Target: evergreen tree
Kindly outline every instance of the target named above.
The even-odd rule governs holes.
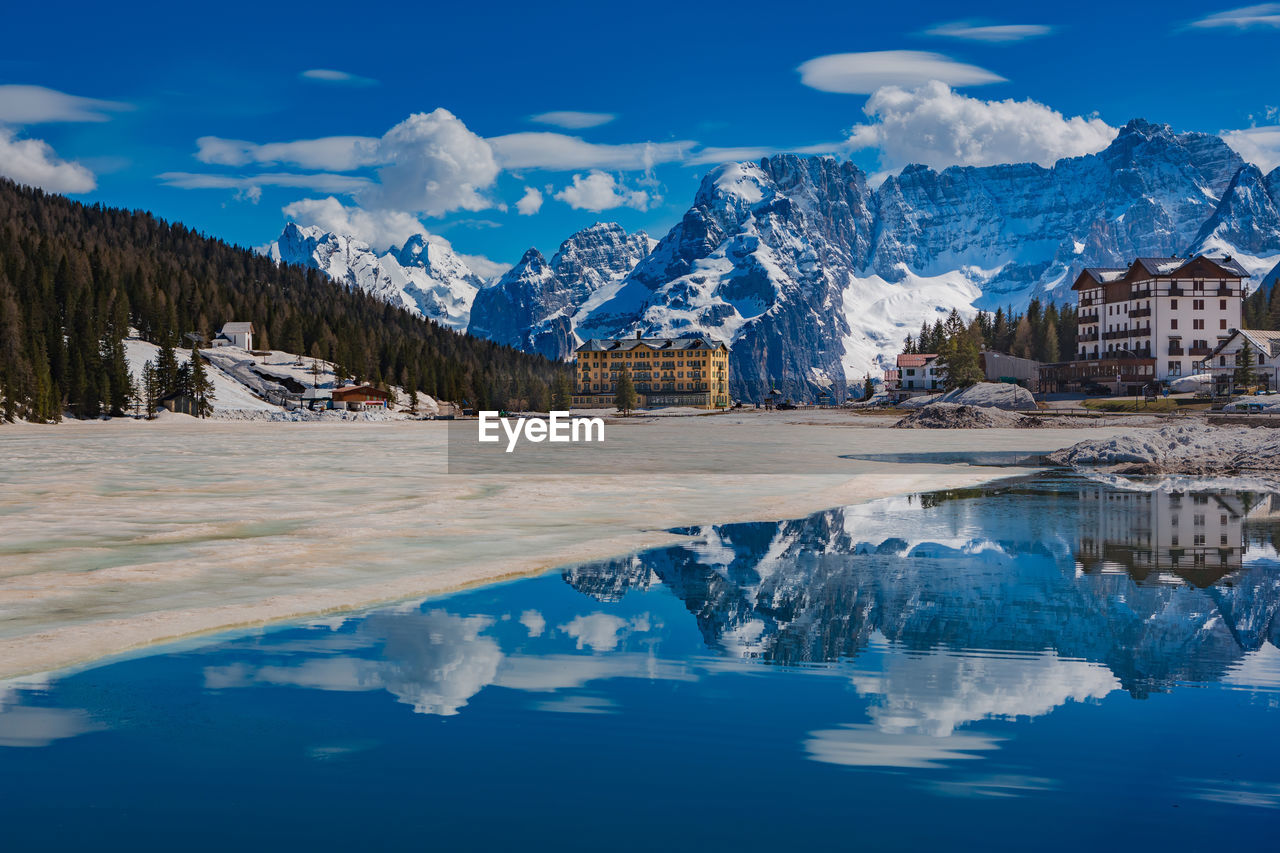
[[[145,401],[146,418],[153,419],[162,394],[158,371],[152,361],[148,361],[143,365],[141,385],[142,383],[141,394]]]
[[[944,382],[947,390],[969,387],[983,380],[984,376],[980,366],[979,351],[971,335],[964,331],[948,338],[939,349],[937,363],[944,371]]]
[[[1045,362],[1052,362],[1060,360],[1060,343],[1058,337],[1056,318],[1053,324],[1046,324],[1044,334],[1040,342],[1040,356],[1038,360]]]
[[[1233,383],[1238,390],[1247,390],[1257,384],[1257,374],[1255,368],[1256,361],[1254,351],[1248,340],[1246,338],[1236,358],[1236,366],[1233,372]]]
[[[992,324],[991,337],[988,347],[1000,352],[1008,352],[1009,348],[1006,339],[1010,334],[1008,322],[1005,312],[1002,308],[997,308]]]
[[[556,373],[553,385],[551,408],[557,411],[565,411],[569,409],[572,401],[572,383],[567,372],[561,370]]]
[[[1010,354],[1024,358],[1032,358],[1034,353],[1033,327],[1029,316],[1025,315],[1019,319],[1014,336]]]
[[[208,376],[197,345],[193,344],[187,382],[189,395],[194,399],[196,410],[196,416],[202,418],[208,417],[212,410],[211,402],[214,398],[214,389],[212,380]]]
[[[614,400],[615,406],[619,412],[626,414],[634,410],[637,404],[637,396],[629,370],[624,366],[618,376]]]
[[[171,332],[163,332],[156,360],[156,372],[161,398],[180,390],[180,368]]]
[[[861,401],[867,401],[871,400],[875,393],[875,386],[869,373],[865,377]]]

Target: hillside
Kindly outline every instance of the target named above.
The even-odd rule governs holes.
[[[494,408],[522,401],[537,404],[547,397],[557,367],[547,359],[446,329],[363,292],[342,287],[318,271],[281,263],[141,212],[87,205],[0,179],[0,387],[4,419],[56,420],[65,412],[86,417],[126,410],[132,378],[123,343],[133,325],[147,341],[175,340],[192,330],[210,338],[227,320],[254,322],[258,348],[284,350],[333,362],[360,380],[415,389],[432,397]]]

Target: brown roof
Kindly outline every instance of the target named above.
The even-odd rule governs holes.
[[[1136,281],[1154,277],[1164,278],[1173,277],[1191,267],[1186,275],[1211,275],[1226,278],[1250,278],[1249,273],[1231,256],[1217,258],[1201,255],[1197,255],[1186,258],[1178,257],[1137,257],[1127,268],[1092,267],[1084,268],[1071,288],[1077,290],[1094,287],[1124,279]]]
[[[367,384],[361,385],[351,385],[335,388],[332,393],[335,400],[342,394],[343,396],[356,393],[361,393],[386,399],[390,399],[391,395],[389,392],[379,389],[374,386]]]
[[[937,354],[916,354],[899,354],[897,357],[897,365],[899,368],[908,367],[923,367],[930,361],[937,358]]]

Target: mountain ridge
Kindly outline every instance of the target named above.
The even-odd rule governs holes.
[[[733,346],[731,391],[739,399],[758,400],[775,388],[802,400],[827,391],[840,400],[850,382],[890,365],[904,337],[956,309],[965,314],[1008,306],[1021,311],[1033,298],[1058,302],[1071,299],[1070,284],[1084,266],[1121,266],[1136,257],[1193,253],[1232,254],[1256,275],[1255,283],[1280,264],[1280,168],[1264,175],[1216,136],[1133,119],[1102,152],[1058,160],[1051,168],[1027,163],[935,169],[911,164],[873,188],[863,169],[832,157],[787,154],[718,166],[706,173],[682,219],[645,251],[618,225],[598,223],[569,237],[550,262],[534,249],[504,275],[477,288],[465,325],[458,311],[453,327],[554,358],[565,358],[583,338],[698,333],[725,339]],[[585,270],[556,271],[557,257],[585,235],[607,237],[579,255],[597,274],[587,287]]]

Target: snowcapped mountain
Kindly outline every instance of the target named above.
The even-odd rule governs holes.
[[[448,245],[417,234],[402,246],[379,255],[367,244],[349,236],[339,235],[314,226],[306,227],[289,222],[278,239],[264,247],[265,254],[277,262],[286,262],[318,269],[334,280],[352,288],[358,288],[385,301],[459,331],[465,331],[476,294],[484,283]]]
[[[1135,257],[1201,252],[1232,255],[1254,274],[1253,286],[1280,273],[1280,168],[1265,176],[1214,135],[1184,132],[1137,119],[1124,126],[1110,146],[1096,154],[1060,160],[1050,168],[1028,163],[944,169],[910,166],[873,188],[862,169],[834,158],[787,155],[719,166],[704,177],[689,210],[659,243],[611,224],[596,224],[567,238],[550,261],[533,248],[511,270],[487,287],[448,246],[420,238],[380,256],[355,239],[292,225],[267,250],[273,258],[314,266],[334,278],[452,327],[553,358],[564,358],[581,339],[646,333],[652,335],[707,334],[732,344],[731,392],[737,399],[760,400],[772,389],[803,400],[826,390],[841,400],[848,385],[891,364],[905,336],[956,309],[970,316],[976,309],[1024,308],[1033,297],[1070,302],[1070,285],[1083,266],[1122,266]]]
[[[580,341],[575,334],[576,322],[600,302],[610,298],[627,275],[655,244],[644,232],[629,234],[617,223],[597,223],[565,239],[549,264],[537,249],[529,249],[519,262],[491,286],[482,289],[474,299],[468,332],[557,360],[569,356]]]
[[[1169,255],[1195,249],[1235,254],[1260,277],[1280,256],[1279,171],[1265,178],[1216,136],[1175,131],[1137,119],[1124,127],[1110,146],[1098,154],[1061,160],[1051,168],[1028,164],[933,169],[911,165],[873,190],[860,168],[833,159],[787,155],[720,166],[705,177],[687,214],[609,298],[577,322],[580,337],[703,332],[732,342],[732,391],[737,398],[760,400],[771,387],[800,398],[826,388],[841,398],[847,383],[889,364],[904,336],[956,307],[964,313],[1008,305],[1021,309],[1034,297],[1069,301],[1071,282],[1083,266],[1121,266],[1136,256]]]

